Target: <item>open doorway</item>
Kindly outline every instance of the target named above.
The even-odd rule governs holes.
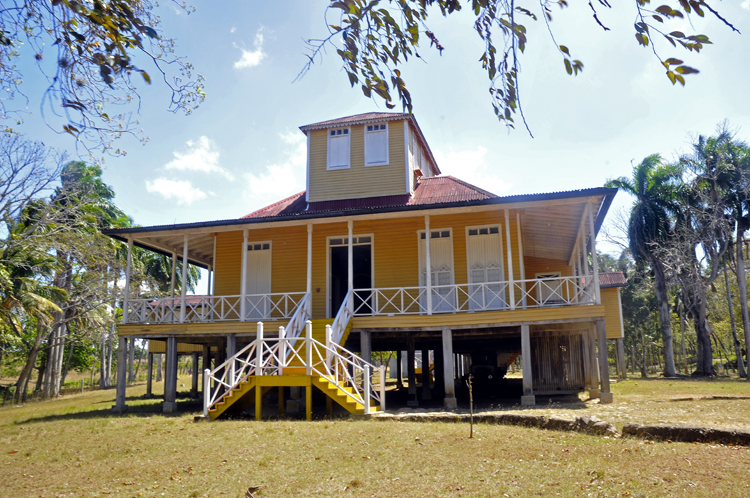
[[[348,241],[346,237],[329,239],[329,263],[328,316],[333,319],[342,305],[348,289]],[[372,288],[373,284],[372,236],[354,236],[353,241],[353,289],[367,289]],[[370,293],[358,292],[354,299],[354,308],[357,313],[367,313],[372,312],[369,303]]]

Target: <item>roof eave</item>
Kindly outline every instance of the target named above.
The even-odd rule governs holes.
[[[355,209],[336,211],[328,211],[267,217],[231,219],[225,220],[146,227],[138,227],[102,230],[102,233],[122,241],[128,240],[122,235],[173,230],[187,230],[200,228],[249,225],[283,221],[320,219],[327,218],[349,217],[377,213],[393,213],[409,211],[419,211],[461,207],[469,207],[485,205],[497,205],[550,200],[556,200],[603,195],[604,199],[598,213],[595,228],[598,232],[617,189],[601,187],[576,191],[535,194],[526,194],[471,201],[441,203],[437,204],[393,206],[374,209]]]

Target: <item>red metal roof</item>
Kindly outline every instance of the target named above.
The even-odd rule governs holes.
[[[303,132],[307,130],[359,124],[367,122],[406,119],[411,116],[407,113],[381,112],[369,112],[340,118],[338,118],[329,120],[302,126],[300,128]]]
[[[623,272],[619,271],[620,272],[611,272],[599,273],[600,288],[623,287],[627,285],[627,280]]]
[[[437,204],[459,203],[494,198],[498,196],[451,176],[440,176],[436,177],[420,177],[413,196],[408,194],[352,199],[337,200],[307,203],[304,199],[305,192],[301,192],[283,200],[244,216],[240,219],[288,216],[305,213],[313,213],[368,209],[376,210],[385,207],[408,206],[425,206]]]

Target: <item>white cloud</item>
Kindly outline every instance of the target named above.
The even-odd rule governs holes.
[[[239,60],[234,63],[234,68],[237,69],[252,67],[259,65],[266,55],[263,51],[263,39],[262,28],[256,33],[254,43],[255,50],[249,51],[239,47],[235,44],[235,48],[240,48],[242,55]]]
[[[232,27],[230,30],[230,34],[231,32],[232,34],[236,32],[236,27]]]
[[[230,172],[219,165],[219,152],[214,141],[205,136],[201,136],[197,141],[191,141],[186,142],[187,148],[187,152],[173,152],[175,159],[165,165],[165,169],[171,169],[183,171],[196,171],[208,173],[216,173],[220,174],[229,180],[234,180],[234,175]]]
[[[171,180],[163,177],[158,178],[153,181],[146,181],[146,188],[149,193],[158,193],[168,200],[175,198],[178,204],[185,205],[189,205],[196,201],[206,198],[208,195],[201,190],[192,186],[191,181]]]
[[[258,175],[247,172],[244,176],[248,184],[248,188],[243,196],[247,199],[276,201],[305,189],[304,185],[298,183],[299,179],[304,179],[306,174],[306,140],[304,134],[289,132],[279,136],[286,145],[287,160],[283,163],[266,166],[266,172]]]
[[[742,8],[748,10],[750,10],[750,0],[745,0],[741,5]]]
[[[451,175],[492,193],[501,194],[509,190],[513,186],[491,171],[499,169],[495,164],[491,169],[487,162],[486,157],[488,150],[484,147],[478,146],[473,150],[450,150],[446,152],[439,150],[433,151],[437,163],[444,175]]]

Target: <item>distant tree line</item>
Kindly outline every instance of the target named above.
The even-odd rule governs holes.
[[[114,190],[102,181],[100,168],[78,161],[67,161],[65,155],[11,132],[0,133],[0,372],[3,378],[16,378],[11,390],[15,401],[23,401],[30,392],[40,393],[43,398],[55,397],[71,371],[98,371],[100,387],[110,387],[115,359],[117,324],[121,315],[126,246],[101,234],[101,229],[132,226],[132,219],[116,206]],[[131,278],[131,297],[156,297],[165,295],[170,291],[171,258],[134,248]],[[192,291],[199,277],[197,268],[190,266],[188,288]],[[179,293],[181,282],[178,278],[175,284]],[[129,355],[132,362],[134,350]]]
[[[655,358],[665,376],[675,376],[679,371],[701,376],[715,375],[717,366],[734,369],[741,377],[748,377],[747,348],[750,338],[745,262],[749,248],[744,236],[750,227],[750,148],[723,122],[713,136],[695,136],[689,151],[668,162],[660,153],[649,156],[633,168],[632,178],[622,177],[608,181],[607,186],[616,187],[630,194],[635,199],[629,213],[623,214],[607,228],[606,236],[624,248],[618,261],[606,257],[600,260],[626,272],[629,284],[622,292],[624,324],[630,364],[646,375]],[[675,331],[679,331],[678,364],[675,363]]]

